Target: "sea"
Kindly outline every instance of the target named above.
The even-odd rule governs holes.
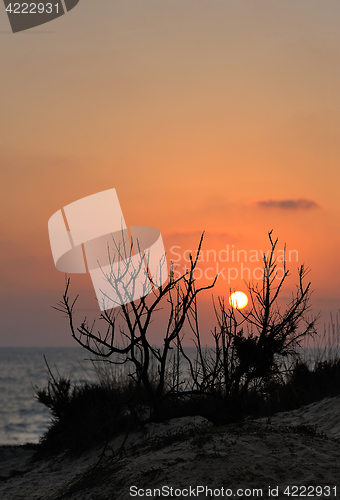
[[[17,445],[29,443],[38,443],[50,425],[52,416],[49,409],[37,401],[36,390],[47,387],[48,377],[48,368],[52,373],[54,377],[60,376],[70,379],[73,384],[85,382],[98,381],[98,365],[103,362],[91,361],[89,352],[80,347],[0,347],[0,445]],[[314,350],[309,350],[309,353],[304,353],[303,358],[313,363],[315,356]],[[326,358],[330,357],[328,352]],[[339,356],[339,349],[336,355]]]
[[[54,376],[59,375],[71,379],[72,383],[96,380],[96,372],[87,352],[80,347],[45,348],[39,347],[0,347],[0,445],[15,445],[29,443],[38,443],[50,424],[51,420],[51,414],[48,408],[37,401],[36,390],[47,387],[48,373],[47,363]]]

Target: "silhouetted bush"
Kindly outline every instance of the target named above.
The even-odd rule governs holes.
[[[51,409],[52,419],[50,427],[42,439],[38,455],[54,454],[67,450],[77,454],[96,445],[104,445],[107,441],[123,431],[131,430],[150,420],[150,413],[146,410],[150,403],[147,392],[141,390],[136,393],[133,381],[115,383],[112,378],[109,382],[91,383],[87,382],[73,387],[69,379],[58,377],[49,380],[48,387],[37,392],[38,401]],[[334,359],[329,361],[317,362],[313,368],[309,368],[305,362],[298,362],[285,381],[270,383],[263,390],[249,390],[242,394],[242,400],[228,401],[219,394],[189,393],[172,394],[164,400],[157,417],[153,416],[153,420],[159,422],[178,417],[201,415],[217,425],[236,422],[248,415],[258,416],[271,415],[276,412],[292,410],[319,400],[328,396],[340,395],[340,359]]]
[[[279,411],[286,411],[295,409],[312,403],[327,397],[331,397],[340,395],[340,359],[333,359],[320,362],[316,362],[312,368],[308,367],[307,362],[298,362],[285,383],[274,385],[269,388],[269,393],[265,404],[262,411],[266,414],[272,414]]]
[[[41,452],[46,453],[56,453],[66,450],[78,453],[95,445],[103,443],[128,427],[132,428],[139,423],[138,410],[139,405],[149,404],[147,394],[142,391],[136,393],[134,383],[127,379],[124,384],[116,384],[111,381],[107,383],[94,383],[86,382],[79,385],[72,386],[70,380],[58,376],[49,380],[47,388],[37,390],[37,400],[51,410],[52,416],[50,427],[41,440]]]

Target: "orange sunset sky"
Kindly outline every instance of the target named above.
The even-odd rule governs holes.
[[[80,0],[80,4],[66,15],[37,28],[12,35],[4,6],[0,4],[0,187],[1,191],[0,248],[0,301],[1,315],[0,346],[74,345],[65,320],[51,308],[62,296],[65,276],[54,268],[46,224],[53,213],[77,199],[115,187],[128,225],[152,225],[161,231],[169,257],[196,248],[201,232],[205,231],[204,251],[241,250],[249,256],[251,250],[268,250],[268,229],[279,237],[279,247],[297,251],[288,266],[292,273],[284,293],[287,300],[296,280],[296,267],[305,262],[311,269],[313,311],[322,311],[320,329],[339,308],[340,190],[340,6],[339,0]],[[73,276],[71,291],[85,298],[84,314],[96,314],[96,302],[89,276]],[[213,294],[229,294],[229,288],[246,289],[240,276],[229,283],[222,276]],[[210,330],[208,306],[212,300],[209,292],[202,307],[202,326]],[[221,262],[219,267],[240,269],[241,262]]]

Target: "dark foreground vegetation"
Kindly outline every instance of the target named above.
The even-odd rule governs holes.
[[[326,397],[340,394],[340,360],[334,352],[325,359],[321,352],[314,362],[304,359],[300,346],[303,340],[317,338],[316,318],[308,319],[311,283],[304,283],[308,271],[302,265],[298,272],[298,284],[290,302],[282,312],[278,305],[278,298],[285,280],[289,274],[284,261],[278,264],[275,254],[277,242],[269,232],[271,251],[268,256],[263,256],[263,281],[258,285],[248,284],[250,306],[246,312],[228,307],[221,296],[214,305],[217,325],[211,332],[215,348],[205,350],[201,344],[196,297],[202,292],[213,287],[215,282],[204,288],[196,288],[194,276],[202,241],[187,273],[175,279],[172,272],[166,285],[155,289],[152,295],[102,313],[99,320],[106,325],[104,331],[97,330],[95,320],[90,324],[86,318],[75,326],[75,300],[70,301],[68,280],[63,298],[57,309],[68,316],[72,337],[105,365],[98,369],[99,382],[72,386],[71,381],[49,371],[47,388],[36,391],[38,401],[51,409],[52,417],[50,428],[42,439],[39,453],[57,453],[67,450],[77,454],[97,444],[105,445],[118,433],[127,432],[150,421],[163,421],[174,417],[200,415],[217,424],[233,423],[247,416],[268,416],[278,411],[290,410]],[[163,347],[153,347],[148,340],[149,324],[154,320],[160,307],[168,309],[168,321],[163,330]],[[183,344],[184,333],[188,333],[194,338],[195,356],[189,355]],[[105,275],[113,288],[122,291],[122,276]],[[339,323],[332,325],[332,338],[335,345],[339,334]],[[106,366],[120,365],[125,369],[118,371],[107,371]],[[132,280],[136,269],[127,269]],[[279,266],[281,270],[280,279],[276,275]]]

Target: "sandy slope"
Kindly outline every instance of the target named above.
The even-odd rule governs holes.
[[[91,473],[90,466],[98,462],[101,449],[96,450],[76,459],[61,456],[42,462],[32,463],[28,461],[34,452],[17,447],[0,447],[0,498],[4,500],[33,499],[56,499],[67,498],[83,500],[98,500],[143,498],[140,494],[145,493],[144,498],[281,498],[306,498],[303,488],[297,491],[295,497],[284,495],[283,491],[287,485],[310,486],[309,493],[318,493],[317,498],[340,498],[340,397],[326,399],[295,411],[278,414],[269,421],[264,419],[233,426],[215,427],[201,417],[175,419],[166,424],[154,424],[130,435],[123,458],[119,461],[110,459],[109,455],[120,447],[121,439],[113,441],[107,455]],[[197,496],[196,486],[208,487],[215,491],[203,493]],[[262,492],[237,492],[237,488],[246,489],[260,488]],[[153,489],[163,487],[168,496],[160,496]],[[269,495],[268,491],[279,485],[278,496]],[[140,495],[130,495],[130,486],[135,486],[131,493],[135,493],[138,487]],[[185,495],[191,485],[191,497]],[[312,490],[317,486],[322,486],[323,490]],[[332,487],[329,492],[326,486]]]

